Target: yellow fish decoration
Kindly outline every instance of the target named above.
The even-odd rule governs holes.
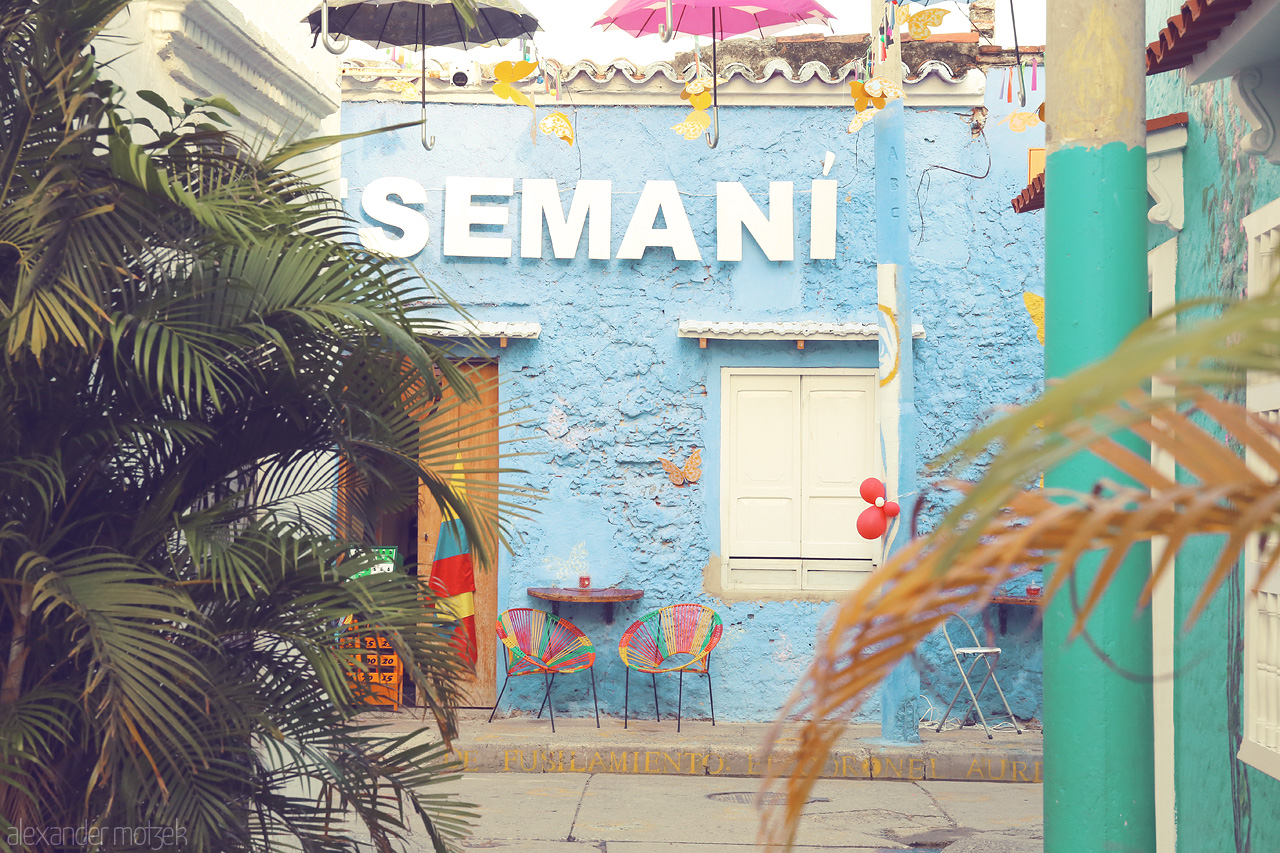
[[[913,40],[926,40],[932,33],[931,27],[938,26],[950,11],[938,8],[924,8],[913,13],[906,11],[900,11],[902,22],[907,28]]]
[[[1024,305],[1036,327],[1038,340],[1043,346],[1045,342],[1045,297],[1031,292],[1024,292]]]
[[[689,103],[693,109],[686,117],[684,121],[671,127],[689,141],[698,139],[711,124],[711,119],[706,110],[712,104],[712,90],[720,81],[713,79],[699,78],[691,81],[684,86],[680,97]]]
[[[497,82],[492,86],[491,92],[499,97],[536,110],[533,100],[517,89],[515,84],[537,68],[537,63],[529,61],[512,62],[504,61],[494,66],[494,74]]]
[[[573,146],[575,137],[573,125],[563,112],[557,111],[551,113],[540,120],[538,127],[543,133],[555,136]]]
[[[999,124],[1008,124],[1010,129],[1015,132],[1022,132],[1041,123],[1041,118],[1037,113],[1029,112],[1013,112],[1000,120]]]

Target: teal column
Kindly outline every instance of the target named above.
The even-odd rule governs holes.
[[[1146,243],[1144,8],[1142,0],[1050,0],[1047,19],[1046,300],[1046,378],[1061,377],[1110,353],[1148,314]],[[1136,604],[1150,571],[1149,548],[1133,548],[1086,629],[1113,667],[1080,640],[1067,642],[1075,617],[1069,588],[1055,598],[1044,618],[1044,790],[1045,852],[1155,851],[1154,768],[1152,690],[1152,630],[1149,608],[1137,615]],[[1093,457],[1081,455],[1046,473],[1046,486],[1088,492],[1100,478],[1120,479],[1116,471]],[[1099,562],[1096,558],[1077,570],[1080,600],[1091,583]],[[1127,679],[1116,667],[1145,677]]]
[[[901,98],[889,100],[873,117],[875,166],[877,293],[883,319],[896,325],[897,371],[882,377],[877,402],[888,494],[899,501],[902,511],[894,528],[885,537],[886,556],[902,547],[907,541],[905,520],[911,517],[916,488],[916,472],[920,462],[916,449],[916,418],[914,398],[910,245],[907,213],[910,209],[905,164],[906,138],[904,103]],[[880,687],[882,738],[892,742],[919,743],[917,702],[920,695],[920,678],[910,658],[900,663]],[[901,47],[894,32],[902,27],[895,16],[899,9],[891,3],[873,3],[872,50],[877,51],[878,28],[892,35],[884,60],[875,67],[874,74],[902,87]]]

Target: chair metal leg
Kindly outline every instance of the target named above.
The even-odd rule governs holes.
[[[683,670],[679,671],[678,688],[678,705],[677,728],[678,734],[680,731],[682,716],[682,690]]]
[[[537,717],[539,720],[546,706],[546,698],[544,697],[543,703],[540,707]],[[548,685],[548,673],[544,672],[544,685]]]
[[[712,688],[710,672],[710,653],[708,653],[705,673],[708,680],[708,687],[710,702],[712,726],[715,726],[714,699]]]
[[[551,699],[551,693],[554,683],[555,673],[552,673],[547,685],[547,690],[544,699],[548,712],[553,733],[555,732],[554,719],[554,708]]]
[[[595,708],[595,712],[597,728],[600,728],[599,714],[598,709],[598,700],[596,690],[596,686],[594,678],[594,664],[589,669],[591,680],[593,696],[593,703]]]
[[[991,677],[1000,696],[1010,720],[1015,727],[1015,732],[1020,735],[1022,731],[1017,723],[1016,718],[1013,714],[1001,687],[993,672],[992,671]],[[998,656],[996,661],[998,664]]]
[[[988,739],[993,739],[993,735],[985,722],[985,718],[978,703],[978,697],[984,688],[992,672],[991,665],[987,661],[988,671],[988,678],[985,678],[976,695],[973,690],[969,678],[979,661],[986,661],[986,655],[978,655],[970,665],[963,680],[971,699],[970,709],[976,710]]]
[[[496,710],[504,692],[510,677],[508,673],[504,678],[504,682],[490,715],[489,722],[491,723],[496,713]]]
[[[942,729],[949,715],[952,708],[959,697],[960,693],[963,690],[964,684],[958,686],[952,699],[948,705],[941,720],[935,729],[935,732],[941,732]]]
[[[658,696],[656,688],[656,674],[651,673],[651,679],[653,683],[653,689],[655,700],[655,715],[658,722],[660,722],[660,713],[658,705]]]
[[[624,666],[624,729],[628,729],[629,701],[629,674],[630,668]]]

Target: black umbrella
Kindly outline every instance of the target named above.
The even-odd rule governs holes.
[[[434,145],[434,136],[428,141],[425,128],[425,51],[427,47],[448,47],[465,49],[497,43],[501,45],[513,39],[532,37],[539,29],[537,19],[517,0],[480,0],[476,4],[474,25],[470,26],[451,0],[325,0],[304,19],[327,50],[335,54],[345,51],[349,38],[356,38],[378,48],[386,46],[418,47],[423,53],[421,89],[423,118],[422,144],[429,151]]]

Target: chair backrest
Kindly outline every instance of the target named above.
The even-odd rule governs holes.
[[[572,623],[544,611],[528,608],[511,608],[498,615],[496,626],[497,635],[507,651],[507,668],[509,674],[514,675],[551,670],[559,672],[573,672],[591,666],[595,658],[594,646],[586,635]]]
[[[958,647],[983,648],[984,644],[979,639],[972,625],[961,614],[951,612],[943,622],[943,632],[947,642],[954,654]],[[964,642],[965,630],[971,639],[971,646],[966,646]],[[959,635],[958,642],[952,638],[951,633],[954,629]],[[964,631],[953,623],[958,622],[963,626]]]
[[[625,664],[652,667],[660,666],[665,659],[677,654],[693,655],[695,660],[705,658],[718,643],[723,631],[722,620],[716,612],[700,604],[687,603],[667,606],[646,615],[631,625],[619,641],[619,652]]]

